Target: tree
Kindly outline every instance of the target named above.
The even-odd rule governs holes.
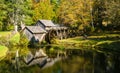
[[[36,1],[38,2],[33,1],[34,9],[34,14],[33,19],[36,21],[40,19],[47,19],[52,20],[55,16],[55,12],[53,10],[53,6],[51,5],[50,0],[42,0],[40,1]]]
[[[22,18],[23,16],[23,23],[27,24],[25,25],[30,25],[34,23],[32,16],[33,18],[33,9],[32,0],[24,0],[23,4],[21,8],[22,8],[23,13]]]
[[[90,12],[90,7],[91,1],[89,0],[63,0],[65,1],[62,0],[58,11],[58,16],[57,14],[59,22],[59,23],[64,24],[67,26],[71,27],[71,31],[77,33],[75,32],[79,32],[77,34],[81,31],[79,30],[85,30],[87,29],[85,28],[90,26],[91,19]]]
[[[12,27],[11,26],[15,25],[13,26],[23,24],[31,25],[33,23],[33,19],[31,17],[33,16],[32,7],[32,0],[1,0],[0,3],[0,11],[1,9],[0,14],[1,17],[0,18],[0,23],[1,27],[0,25],[0,30],[8,30]]]
[[[99,29],[103,30],[103,21],[105,20],[106,16],[106,11],[105,0],[94,0],[93,7],[93,19],[95,27],[99,30]]]
[[[4,25],[4,22],[7,18],[7,10],[6,12],[7,7],[4,0],[0,0],[0,30],[5,30],[3,29]]]
[[[14,0],[9,1],[11,0],[8,1],[12,4],[8,5],[10,7],[12,7],[12,9],[9,13],[9,16],[12,24],[17,25],[26,24],[27,25],[31,25],[33,22],[32,18],[31,18],[33,14],[32,9],[32,0],[16,0],[18,1]]]
[[[95,0],[93,6],[93,18],[95,27],[99,30],[104,30],[104,27],[107,27],[108,30],[108,28],[113,29],[118,29],[116,28],[120,27],[119,23],[120,24],[119,18],[120,20],[120,8],[119,10],[120,6],[120,0],[101,0],[103,1],[99,0]]]
[[[107,24],[105,25],[110,26],[112,26],[109,28],[114,29],[119,29],[120,27],[120,20],[119,22],[120,18],[120,0],[110,0],[112,1],[108,1],[106,2],[107,16],[106,20]]]
[[[58,14],[57,10],[58,10],[60,6],[61,0],[52,0],[50,1],[52,6],[53,6],[53,10],[55,14],[56,15]],[[55,16],[53,19],[53,21],[57,23],[58,21],[57,16]]]

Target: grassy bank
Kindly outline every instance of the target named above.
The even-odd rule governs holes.
[[[19,43],[20,39],[20,35],[21,34],[17,33],[12,37],[10,38],[10,42],[17,43]]]
[[[14,45],[19,43],[20,39],[20,34],[18,33],[14,33],[10,31],[0,31],[0,45],[9,45],[8,41],[9,42],[11,42],[9,43]]]
[[[7,36],[12,32],[8,31],[0,31],[0,37],[4,36],[2,37]]]
[[[120,40],[115,40],[117,41],[106,41],[98,42],[95,46],[96,49],[103,51],[107,51],[111,52],[120,53]]]
[[[20,39],[20,34],[18,33],[11,35],[11,37],[7,37],[9,33],[10,34],[12,33],[10,32],[0,32],[1,38],[0,36],[0,56],[0,60],[6,56],[6,52],[8,51],[8,48],[6,47],[10,47],[12,45],[12,46],[18,44]],[[9,49],[10,50],[12,48],[9,48]],[[1,46],[1,45],[5,45],[3,46]]]
[[[98,47],[103,49],[104,47],[105,50],[108,49],[114,50],[112,49],[116,50],[120,50],[120,45],[119,47],[120,43],[120,34],[103,34],[105,35],[92,36],[88,36],[87,39],[84,39],[82,36],[78,37],[72,38],[61,40],[59,41],[59,45],[61,45],[68,48],[76,48],[74,47],[78,48],[76,47],[80,48],[85,47],[89,49],[93,48],[94,46],[95,48]]]

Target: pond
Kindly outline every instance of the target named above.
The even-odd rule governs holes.
[[[100,52],[92,51],[88,50],[84,50],[76,49],[78,50],[73,49],[75,50],[66,50],[72,54],[70,54],[67,56],[68,57],[58,62],[51,67],[45,69],[40,73],[49,73],[47,72],[52,73],[120,73],[120,58],[119,54],[113,54],[111,53],[107,54]]]
[[[60,60],[58,60],[51,65],[46,66],[46,63],[45,66],[41,67],[37,64],[29,66],[24,63],[22,57],[20,58],[19,59],[19,66],[17,66],[18,64],[15,63],[15,59],[17,58],[11,57],[10,57],[1,61],[0,62],[0,73],[120,73],[120,55],[119,53],[115,53],[109,52],[110,53],[99,52],[91,50],[78,49],[74,49],[58,50],[53,50],[55,49],[50,47],[50,49],[44,49],[46,52],[49,58],[53,60],[51,61],[54,61],[59,58],[59,59]],[[37,50],[39,49],[34,49],[30,50],[29,48],[29,51],[33,51],[32,52]],[[63,52],[59,54],[59,57],[58,56],[58,52],[59,52],[61,51]],[[12,56],[13,54],[9,55],[7,56]]]

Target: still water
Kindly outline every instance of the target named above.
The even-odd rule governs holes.
[[[112,54],[112,53],[107,54],[100,52],[91,51],[87,50],[71,50],[72,51],[69,53],[72,53],[68,55],[67,58],[60,61],[55,64],[54,65],[54,66],[44,69],[41,73],[49,73],[47,72],[52,73],[120,73],[120,55],[118,54],[114,54],[116,53]]]
[[[48,67],[43,68],[45,67],[43,66],[42,68],[37,64],[30,66],[28,66],[22,62],[22,58],[19,59],[19,65],[20,63],[19,68],[17,68],[16,64],[15,64],[13,59],[15,58],[13,58],[8,60],[4,60],[0,61],[0,73],[120,73],[120,54],[118,53],[113,53],[109,52],[109,53],[98,52],[90,50],[82,50],[78,49],[74,50],[69,49],[67,50],[61,50],[64,51],[66,53],[66,57],[64,54],[59,54],[59,58],[62,58],[58,61],[57,61],[52,65]],[[57,56],[56,52],[52,52],[52,53],[48,50],[46,50],[47,55],[53,59],[53,61],[55,60]],[[18,69],[19,69],[20,70],[16,70]],[[32,49],[31,51],[33,51]]]

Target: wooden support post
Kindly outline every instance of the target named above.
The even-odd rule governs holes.
[[[58,58],[59,58],[60,52],[58,50],[57,57]]]
[[[59,38],[58,31],[59,30],[56,30],[56,34],[57,38]]]
[[[19,61],[19,50],[17,50],[16,53],[15,62],[16,60],[16,64],[15,67],[16,65],[15,69],[16,67],[16,72],[19,73],[20,73],[20,71],[19,64],[20,66]]]
[[[64,33],[64,39],[66,39],[66,32],[64,28],[63,32],[64,30],[63,35]]]
[[[62,31],[60,29],[60,40],[64,39],[63,38]]]

